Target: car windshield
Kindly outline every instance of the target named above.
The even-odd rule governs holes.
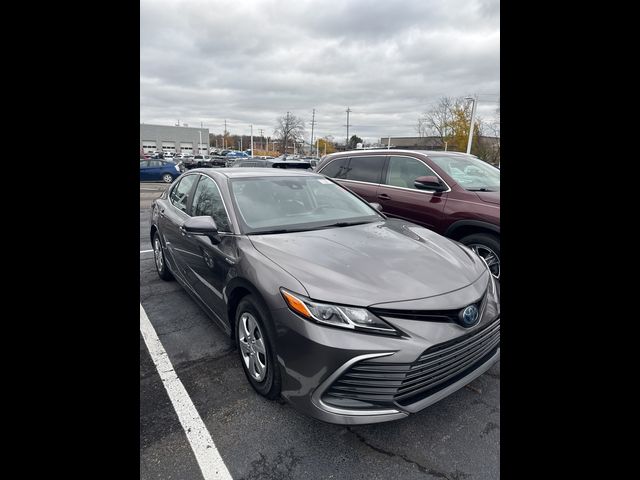
[[[483,161],[469,155],[441,156],[434,155],[428,157],[446,172],[463,188],[470,191],[500,191],[500,170]]]
[[[243,231],[248,234],[281,233],[311,230],[333,227],[339,227],[384,220],[382,216],[371,206],[328,179],[312,176],[285,176],[281,177],[241,178],[230,180],[232,198],[239,215]]]

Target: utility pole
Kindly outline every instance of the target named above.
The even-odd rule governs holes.
[[[311,156],[313,156],[313,152],[314,134],[315,116],[315,109],[313,109],[312,117],[312,121],[311,123],[312,127],[311,138]]]
[[[253,138],[253,127],[251,124],[251,156],[253,159],[254,155],[253,150],[254,149]]]
[[[466,153],[470,155],[471,149],[473,136],[475,117],[476,113],[477,99],[478,95],[477,94],[473,97],[469,97],[467,98],[473,101],[470,130],[469,135],[467,149]]]
[[[387,149],[389,150],[390,148],[390,141],[391,137],[389,135],[388,140],[388,145]]]
[[[226,143],[227,127],[227,123],[225,118],[224,123],[223,141],[223,149],[226,149]]]
[[[198,153],[201,154],[202,154],[202,148],[201,150],[202,142],[202,132],[203,131],[199,130],[199,138]]]
[[[260,133],[261,141],[261,149],[264,149],[265,145],[264,142],[263,129],[259,129]]]
[[[287,152],[287,146],[289,134],[290,125],[289,120],[290,112],[287,112],[286,122],[286,126],[285,130],[286,132],[284,136],[285,143],[284,148],[284,152],[285,156]],[[295,142],[294,144],[294,155],[295,153]]]
[[[351,111],[349,107],[348,107],[346,111],[347,115],[347,123],[346,125],[347,139],[345,147],[347,147],[347,146],[349,142],[349,116]]]

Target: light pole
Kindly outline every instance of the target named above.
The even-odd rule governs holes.
[[[255,157],[254,156],[253,152],[254,148],[253,137],[253,127],[251,124],[251,158]]]
[[[202,143],[202,132],[203,131],[199,130],[199,138],[198,153],[201,154],[202,154],[202,147],[201,149]]]
[[[464,99],[473,101],[470,130],[468,140],[467,150],[466,153],[470,155],[473,136],[473,134],[475,118],[477,102],[477,94],[473,97],[467,97]]]

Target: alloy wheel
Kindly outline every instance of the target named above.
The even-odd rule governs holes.
[[[154,239],[154,255],[156,266],[160,274],[163,270],[164,265],[163,256],[160,240],[158,236]]]
[[[490,248],[485,245],[476,243],[467,245],[470,248],[478,255],[483,258],[492,274],[496,279],[500,279],[500,259],[498,255]]]
[[[267,357],[264,339],[259,325],[255,318],[251,313],[245,312],[240,317],[238,324],[238,330],[239,346],[245,366],[252,378],[261,383],[265,379],[267,370]]]

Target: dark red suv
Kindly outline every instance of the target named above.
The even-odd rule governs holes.
[[[316,171],[334,179],[369,202],[381,204],[383,213],[389,216],[408,220],[467,245],[485,259],[495,277],[500,278],[500,170],[471,155],[455,152],[431,151],[377,150],[343,152],[327,155],[319,163]]]

